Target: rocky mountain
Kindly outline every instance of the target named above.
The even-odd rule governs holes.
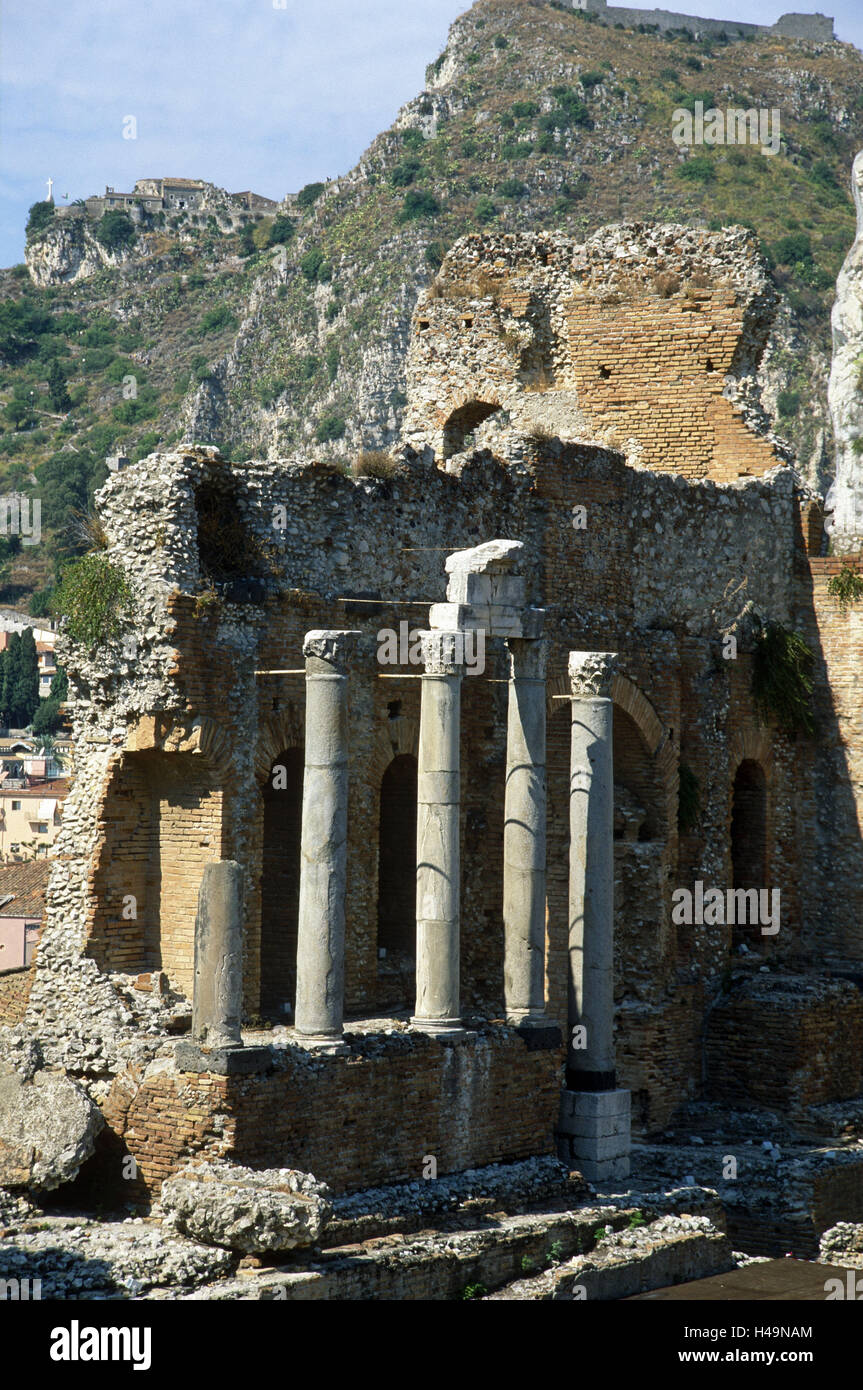
[[[27,266],[1,274],[0,347],[8,366],[0,460],[7,485],[41,488],[44,524],[59,537],[70,506],[84,509],[109,452],[140,454],[182,438],[217,444],[232,457],[308,454],[348,458],[363,449],[386,448],[399,437],[405,400],[405,353],[412,309],[451,244],[466,231],[560,229],[582,239],[609,222],[652,220],[718,229],[741,222],[755,230],[784,303],[761,366],[761,395],[779,434],[793,447],[806,480],[824,489],[830,478],[833,448],[827,399],[832,288],[855,233],[850,164],[863,143],[863,54],[845,43],[799,41],[768,34],[746,41],[604,27],[586,14],[546,0],[480,0],[451,27],[446,48],[427,69],[426,90],[406,105],[343,178],[309,187],[280,206],[280,237],[270,241],[266,219],[237,233],[211,214],[139,225],[135,242],[107,263],[87,231],[79,269],[65,272],[77,253],[59,219],[49,220],[31,236]],[[782,149],[768,156],[756,145],[681,147],[672,138],[677,110],[704,107],[779,110]],[[6,601],[52,581],[47,561],[27,557],[28,573],[8,573]],[[54,369],[53,405],[48,378],[51,360],[59,362],[68,387],[67,407]]]

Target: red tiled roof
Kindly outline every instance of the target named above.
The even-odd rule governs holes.
[[[23,863],[0,864],[0,900],[13,894],[12,900],[0,906],[0,917],[26,917],[41,918],[44,914],[46,889],[52,861],[39,859]]]

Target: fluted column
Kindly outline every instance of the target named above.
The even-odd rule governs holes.
[[[544,641],[510,638],[507,643],[510,657],[504,835],[503,901],[505,945],[504,976],[507,1021],[516,1025],[547,1024],[545,1005],[546,793],[546,699],[545,676],[547,651]]]
[[[462,633],[432,630],[422,636],[424,671],[422,678],[418,770],[417,843],[416,1008],[412,1023],[421,1030],[441,1034],[461,1029],[459,992],[460,832],[460,694],[464,669]]]
[[[296,1030],[301,1039],[332,1049],[341,1045],[343,1024],[348,771],[348,665],[360,634],[352,630],[309,631],[303,649],[306,662],[306,727],[302,817],[297,966]]]
[[[568,665],[572,699],[571,763],[570,793],[569,1002],[566,1086],[562,1096],[558,1138],[560,1157],[576,1163],[586,1179],[599,1182],[629,1175],[630,1130],[630,1092],[616,1089],[614,1038],[614,987],[613,712],[611,689],[618,658],[613,652],[570,652]]]

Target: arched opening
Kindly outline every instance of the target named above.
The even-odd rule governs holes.
[[[409,1007],[414,1003],[415,988],[416,856],[417,794],[417,760],[412,754],[400,754],[393,759],[383,776],[380,793],[378,881],[378,974],[380,1003],[393,1007]]]
[[[95,908],[87,949],[101,969],[130,973],[164,971],[172,987],[191,998],[193,985],[194,931],[199,889],[205,863],[222,858],[222,794],[214,767],[202,756],[153,749],[125,754],[114,768],[100,814],[102,842],[94,877]]]
[[[276,757],[263,790],[263,838],[261,892],[261,1013],[284,1023],[295,996],[300,860],[300,849],[304,756],[302,748],[289,748]]]
[[[733,786],[730,834],[733,889],[760,889],[765,886],[767,838],[767,794],[764,770],[759,763],[747,758],[738,767]],[[761,943],[763,939],[758,925],[742,925],[735,923],[733,935],[734,945],[744,941]]]
[[[453,411],[446,422],[443,433],[443,453],[446,459],[470,446],[470,437],[483,422],[500,410],[500,406],[479,401],[471,401]]]

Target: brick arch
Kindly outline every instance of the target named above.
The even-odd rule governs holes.
[[[198,755],[206,760],[216,782],[223,783],[229,775],[232,749],[229,734],[217,721],[208,716],[190,712],[182,716],[151,714],[142,716],[127,731],[123,752],[159,751],[169,753]]]
[[[260,784],[266,782],[272,767],[281,752],[288,748],[304,748],[305,741],[304,720],[301,711],[292,701],[282,709],[272,712],[261,722],[254,764],[256,781]]]
[[[448,398],[445,406],[439,406],[436,412],[436,423],[442,429],[450,417],[457,411],[475,402],[491,406],[495,409],[505,408],[505,401],[499,389],[493,386],[484,387],[475,383],[469,388],[465,388],[454,392]]]
[[[389,764],[399,755],[408,753],[418,758],[419,734],[419,719],[415,717],[400,715],[393,719],[389,719],[379,726],[376,735],[372,754],[371,771],[378,789]]]
[[[444,420],[441,429],[442,452],[446,459],[454,454],[462,452],[466,435],[473,433],[477,428],[502,409],[500,402],[488,399],[484,392],[482,396],[472,395],[462,404],[451,409]]]
[[[628,714],[635,724],[649,752],[655,761],[665,794],[666,803],[665,807],[669,841],[677,838],[677,802],[679,786],[679,773],[678,760],[669,732],[660,719],[652,704],[633,680],[624,674],[618,673],[612,678],[611,697],[615,705]],[[547,711],[549,719],[560,707],[560,700],[554,696],[570,696],[571,690],[568,675],[562,674],[550,678],[547,684]]]
[[[753,761],[761,766],[768,781],[772,772],[773,756],[773,745],[768,728],[748,719],[743,725],[735,731],[729,742],[729,766],[732,783],[741,763],[745,761]]]

